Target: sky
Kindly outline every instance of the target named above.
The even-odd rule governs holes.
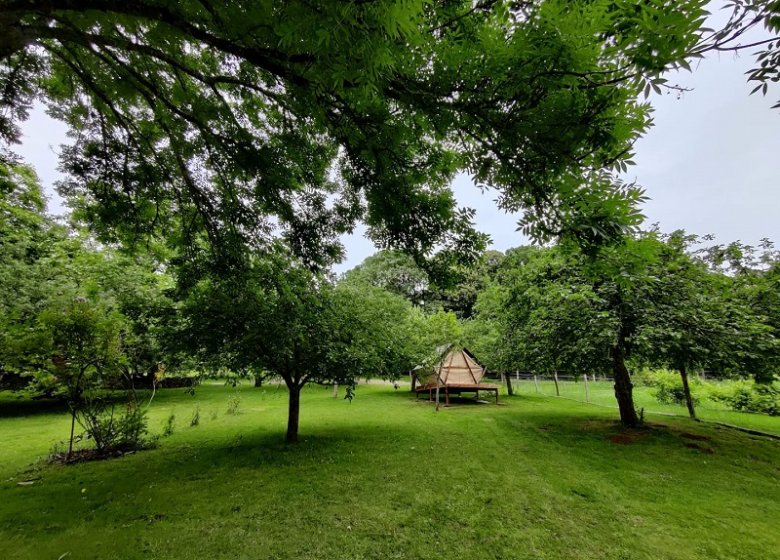
[[[654,108],[654,126],[635,146],[635,165],[624,178],[642,185],[650,199],[643,208],[647,225],[658,223],[662,231],[681,229],[700,235],[714,234],[720,244],[738,240],[751,245],[767,237],[780,244],[780,110],[770,108],[780,97],[780,87],[770,88],[767,96],[749,95],[753,86],[746,82],[745,72],[756,63],[748,50],[739,56],[728,53],[712,55],[695,66],[692,73],[684,72],[667,75],[668,81],[692,90],[681,94],[653,94],[649,99]],[[23,127],[22,143],[13,149],[35,168],[49,197],[49,211],[56,214],[64,212],[61,202],[53,190],[53,183],[58,179],[57,158],[59,146],[67,141],[65,125],[48,117],[38,106]],[[489,233],[493,241],[492,249],[503,250],[529,242],[516,230],[519,217],[497,209],[494,192],[481,192],[465,174],[454,179],[453,189],[460,205],[475,208],[477,229]],[[334,269],[339,273],[351,268],[376,251],[360,226],[353,235],[343,237],[348,258]]]

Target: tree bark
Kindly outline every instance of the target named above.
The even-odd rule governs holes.
[[[417,379],[416,373],[412,372],[411,373],[410,375],[411,379],[411,392],[415,392],[416,387]]]
[[[633,396],[632,391],[633,387],[628,370],[625,364],[625,359],[623,349],[620,345],[616,345],[612,351],[612,366],[614,381],[614,389],[619,408],[621,423],[627,427],[634,427],[638,426],[640,422],[634,406]]]
[[[557,371],[554,371],[554,377],[553,377],[555,385],[556,395],[556,396],[560,396],[558,381]]]
[[[300,395],[301,387],[297,384],[293,383],[288,385],[289,398],[288,407],[288,421],[286,437],[286,441],[289,443],[294,443],[298,441],[299,420],[300,402]]]
[[[255,376],[254,379],[254,386],[257,387],[261,387],[263,382],[263,378],[260,376]]]
[[[334,399],[338,398],[338,383],[334,383],[333,386],[333,395],[332,395]]]
[[[690,417],[694,420],[696,418],[694,405],[690,389],[687,371],[684,365],[679,368],[679,372],[681,376],[686,403]]]
[[[511,381],[511,373],[509,374],[504,374],[507,390],[509,396],[513,396],[513,389]]]

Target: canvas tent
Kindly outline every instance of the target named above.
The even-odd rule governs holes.
[[[428,393],[429,400],[433,400],[434,392],[444,393],[445,401],[448,405],[450,394],[475,393],[478,399],[479,391],[493,392],[498,403],[498,386],[481,383],[485,373],[485,368],[479,364],[475,356],[465,348],[459,349],[450,347],[443,355],[439,362],[427,376],[421,378],[421,384],[414,389],[419,399],[420,394]]]

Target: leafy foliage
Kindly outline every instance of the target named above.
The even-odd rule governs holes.
[[[177,337],[184,350],[193,351],[202,367],[221,368],[252,375],[256,378],[281,377],[290,391],[291,405],[288,439],[293,440],[297,437],[297,410],[293,410],[301,389],[307,383],[338,383],[352,388],[360,377],[396,378],[416,365],[424,349],[414,328],[420,324],[419,317],[407,300],[383,289],[358,282],[335,285],[326,277],[313,273],[280,245],[274,253],[255,255],[244,275],[230,278],[205,277],[196,284],[181,305]]]
[[[604,170],[625,169],[635,140],[649,125],[649,107],[636,99],[640,90],[663,87],[662,71],[682,64],[702,41],[705,0],[641,2],[547,0],[543,2],[386,0],[354,3],[310,2],[215,4],[190,1],[164,5],[150,0],[89,3],[2,0],[1,35],[7,38],[0,50],[0,85],[8,111],[0,124],[1,137],[12,141],[35,95],[45,100],[51,113],[69,123],[77,143],[63,155],[69,178],[60,188],[80,210],[81,218],[101,230],[103,239],[132,241],[148,235],[195,261],[214,255],[223,271],[240,265],[248,252],[266,247],[278,235],[307,266],[320,267],[340,258],[339,235],[364,218],[379,245],[402,248],[420,261],[436,252],[434,264],[440,268],[475,257],[487,239],[472,228],[473,211],[456,208],[448,183],[458,169],[470,172],[479,184],[497,187],[503,209],[528,209],[527,232],[540,241],[567,231],[589,242],[624,230],[639,219],[630,202],[641,196],[636,189],[616,186]]]

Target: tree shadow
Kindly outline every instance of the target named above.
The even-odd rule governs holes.
[[[45,398],[37,399],[33,399],[25,395],[7,392],[2,392],[0,395],[0,418],[8,418],[30,416],[41,414],[59,413],[66,412],[68,408],[66,403],[59,399],[49,399]]]

